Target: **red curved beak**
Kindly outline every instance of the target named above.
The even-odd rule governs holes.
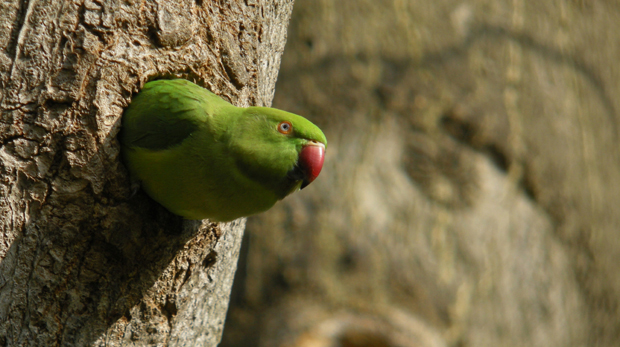
[[[321,172],[325,156],[325,145],[321,143],[312,141],[303,147],[299,155],[298,164],[303,171],[305,175],[301,188],[302,189],[316,179]]]

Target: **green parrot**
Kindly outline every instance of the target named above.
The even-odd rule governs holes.
[[[133,179],[139,181],[148,195],[172,212],[187,219],[208,219],[218,221],[227,221],[268,210],[279,200],[311,183],[319,174],[322,169],[327,141],[322,130],[303,117],[277,109],[262,107],[241,108],[234,106],[202,87],[183,79],[149,81],[133,99],[123,116],[120,137],[123,158]]]

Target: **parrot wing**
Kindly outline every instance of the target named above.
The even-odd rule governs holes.
[[[185,80],[160,80],[147,83],[141,92],[134,97],[131,106],[125,112],[120,138],[124,145],[132,147],[139,147],[151,150],[161,150],[170,148],[181,143],[193,133],[208,116],[209,107],[205,107],[205,100],[212,99],[213,94]]]

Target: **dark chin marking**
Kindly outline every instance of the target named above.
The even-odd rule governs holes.
[[[297,165],[295,165],[292,169],[287,172],[287,178],[293,181],[303,181],[301,188],[302,189],[310,183],[310,182],[306,180],[306,176],[302,169]]]
[[[304,179],[300,188],[300,190],[303,189],[311,183],[311,182],[305,179]]]

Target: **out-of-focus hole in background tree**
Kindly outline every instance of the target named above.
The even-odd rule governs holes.
[[[609,1],[561,0],[453,0],[431,1],[397,0],[296,0],[274,106],[304,115],[323,128],[329,141],[325,168],[317,181],[264,214],[249,219],[245,243],[222,346],[326,346],[616,346],[620,344],[620,240],[620,163],[618,114],[620,89],[620,3]]]

